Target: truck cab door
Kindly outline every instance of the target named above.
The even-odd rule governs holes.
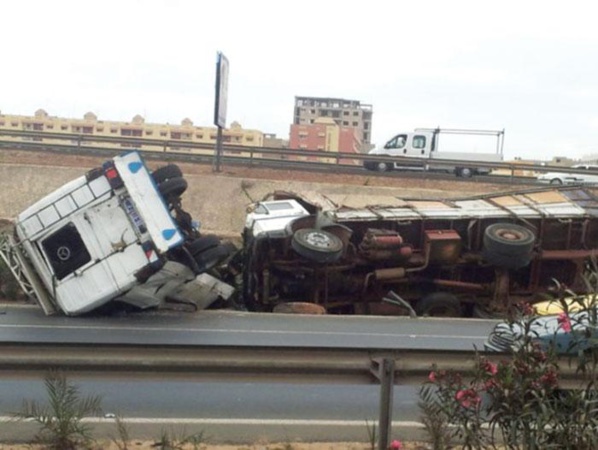
[[[406,152],[406,156],[409,156],[423,158],[427,158],[429,155],[429,144],[427,136],[420,134],[413,134],[409,136],[410,138],[408,141]]]

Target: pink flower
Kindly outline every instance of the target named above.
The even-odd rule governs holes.
[[[559,314],[557,321],[558,320],[559,327],[563,329],[563,331],[568,332],[570,332],[572,328],[571,321],[569,317],[566,312],[562,312],[564,313]]]
[[[431,371],[428,377],[429,381],[433,383],[436,382],[436,373],[433,371]]]
[[[477,406],[481,400],[477,393],[472,389],[464,389],[457,392],[455,397],[462,407],[469,408],[473,406]]]
[[[498,365],[489,361],[486,361],[484,365],[484,369],[488,374],[492,375],[496,375],[498,371]]]
[[[390,445],[390,449],[395,450],[401,450],[403,449],[403,445],[401,441],[397,440],[393,440]]]

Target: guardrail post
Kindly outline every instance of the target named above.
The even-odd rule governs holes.
[[[385,358],[376,362],[378,366],[377,370],[371,372],[380,380],[380,405],[378,426],[379,430],[378,450],[387,450],[390,442],[391,434],[393,399],[394,378],[395,366],[395,360],[390,358]]]

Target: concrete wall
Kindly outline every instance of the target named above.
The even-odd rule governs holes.
[[[299,182],[289,182],[236,178],[217,175],[199,175],[185,174],[189,187],[183,198],[183,207],[202,223],[203,230],[226,236],[239,235],[244,225],[246,209],[250,203],[262,199],[269,193],[275,190],[304,191],[319,191],[324,194],[345,195],[397,195],[413,197],[430,196],[435,194],[446,196],[446,191],[398,188],[370,187],[351,185],[341,185]],[[0,164],[0,218],[11,219],[33,203],[67,182],[83,175],[87,169],[79,168],[44,166],[27,166]],[[452,196],[466,193],[451,192]]]

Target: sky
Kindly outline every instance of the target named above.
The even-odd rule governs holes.
[[[138,113],[148,122],[178,124],[187,117],[198,126],[213,126],[216,55],[220,51],[230,60],[227,123],[237,121],[243,126],[288,139],[295,96],[331,97],[358,100],[373,107],[372,143],[381,145],[397,133],[423,127],[505,130],[504,157],[546,160],[558,155],[578,159],[598,152],[598,8],[592,1],[512,0],[493,1],[437,0],[303,0],[294,2],[278,0],[101,0],[24,0],[3,2],[0,12],[2,39],[0,82],[0,111],[4,114],[32,115],[40,107],[53,116],[80,118],[91,110],[102,120],[129,121]]]

